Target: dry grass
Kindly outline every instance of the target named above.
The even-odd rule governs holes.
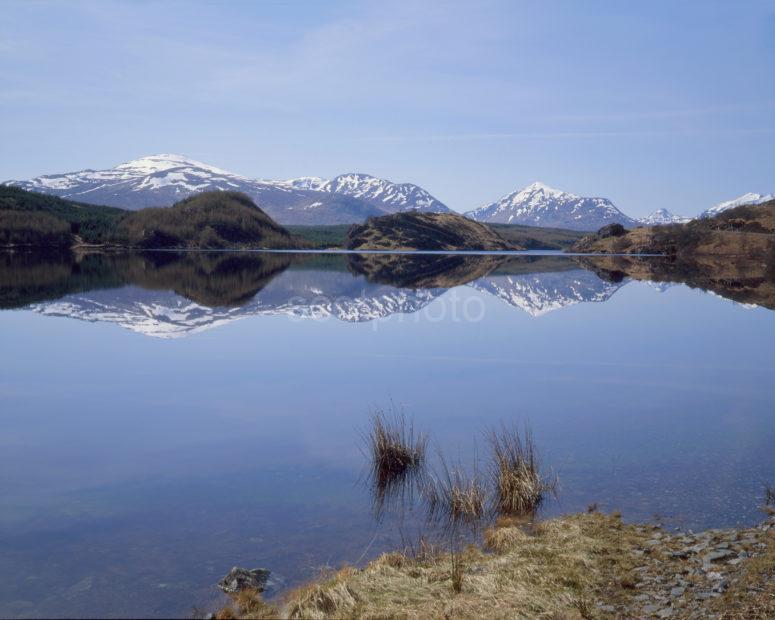
[[[391,412],[379,411],[372,415],[371,427],[366,437],[371,463],[369,481],[373,492],[375,512],[380,513],[385,504],[395,498],[402,498],[407,494],[411,494],[415,486],[422,480],[428,439],[424,434],[415,432],[413,422],[407,421],[402,411],[393,409]]]
[[[243,619],[254,619],[277,618],[280,616],[280,611],[272,605],[264,601],[260,593],[254,589],[246,589],[230,596],[233,604],[224,607],[215,614],[216,620],[229,620],[238,618]]]
[[[486,532],[489,541],[498,541],[495,554],[486,553],[471,547],[453,556],[447,555],[421,562],[392,554],[378,559],[362,570],[350,570],[338,574],[325,583],[306,587],[290,595],[285,612],[292,618],[426,618],[434,617],[543,618],[585,618],[590,612],[591,601],[598,600],[598,594],[617,581],[617,575],[626,574],[633,568],[629,550],[644,537],[617,519],[599,514],[584,514],[545,522],[531,535],[511,525]]]
[[[766,620],[775,618],[775,531],[771,530],[766,538],[767,549],[762,555],[751,558],[747,563],[743,577],[738,581],[719,599],[715,603],[715,609],[719,614],[719,618],[725,620]]]
[[[486,515],[487,491],[475,467],[470,475],[459,464],[450,468],[442,457],[440,461],[439,472],[429,478],[423,488],[423,495],[428,511],[429,520],[443,529],[453,534],[457,533],[462,525],[476,531]]]
[[[489,435],[489,440],[493,456],[492,472],[495,495],[495,508],[498,513],[504,515],[532,515],[542,503],[547,492],[553,492],[556,487],[556,480],[551,480],[543,476],[531,431],[526,427],[522,434],[515,426],[509,427],[503,425],[500,429],[491,431]]]

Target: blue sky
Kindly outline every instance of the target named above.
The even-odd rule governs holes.
[[[606,196],[635,217],[663,207],[688,215],[748,191],[775,193],[775,1],[524,2],[214,2],[5,2],[0,6],[0,179],[25,178],[39,174],[110,166],[146,154],[168,152],[184,154],[253,178],[281,178],[357,171],[420,184],[456,210],[475,208],[535,179],[578,194]]]

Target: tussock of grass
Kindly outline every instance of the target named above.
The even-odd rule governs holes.
[[[416,433],[412,422],[406,420],[403,412],[394,410],[390,413],[379,411],[372,416],[372,424],[366,439],[371,458],[371,468],[369,478],[373,491],[375,511],[379,513],[386,502],[395,497],[402,497],[412,491],[414,483],[418,482],[422,477],[427,447],[427,437],[421,433]]]
[[[280,611],[272,605],[265,602],[258,591],[254,589],[245,589],[231,596],[232,601],[232,605],[226,606],[215,614],[216,620],[230,620],[238,618],[243,619],[253,619],[276,618],[280,616]]]
[[[493,456],[493,481],[495,493],[495,507],[498,514],[519,516],[533,514],[543,501],[546,493],[554,490],[555,482],[543,477],[531,431],[527,427],[522,433],[515,427],[508,427],[504,425],[498,430],[491,431],[489,438]]]
[[[315,583],[300,587],[290,593],[287,597],[286,613],[285,617],[293,619],[298,618],[313,620],[334,617],[351,617],[359,603],[359,596],[347,583],[355,574],[354,569],[346,568],[337,572],[329,579],[321,583]]]
[[[456,531],[462,525],[473,529],[477,529],[486,514],[487,491],[476,469],[469,475],[460,465],[450,468],[442,458],[439,474],[430,477],[423,489],[423,495],[426,502],[429,518],[433,522],[449,530]]]

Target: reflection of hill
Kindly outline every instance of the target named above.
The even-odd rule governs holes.
[[[18,308],[34,303],[58,298],[72,292],[119,286],[124,282],[118,272],[105,266],[105,256],[86,255],[77,259],[68,251],[54,253],[12,252],[0,252],[0,308]]]
[[[155,252],[157,253],[134,254],[126,261],[124,273],[127,281],[147,289],[158,290],[171,290],[193,301],[208,306],[233,306],[246,304],[276,276],[284,271],[291,263],[291,255],[282,253],[272,254],[242,253],[191,253],[183,254]]]
[[[471,255],[429,254],[414,255],[404,254],[351,254],[347,256],[349,269],[354,273],[365,276],[368,281],[399,287],[418,288],[448,288],[468,283],[489,273],[505,262],[506,257],[491,255]]]
[[[759,305],[771,309],[775,309],[775,265],[768,265],[764,262],[726,257],[703,256],[679,259],[663,257],[603,256],[576,257],[582,267],[593,270],[602,278],[612,281],[620,280],[624,277],[659,283],[679,283],[709,291],[739,303]]]
[[[57,254],[21,253],[0,253],[0,307],[19,307],[32,303],[58,298],[71,293],[134,284],[147,289],[171,290],[206,305],[219,306],[237,305],[248,301],[273,277],[284,270],[290,263],[290,255],[282,254],[195,253],[184,254],[172,252],[94,254],[76,254],[62,252]]]

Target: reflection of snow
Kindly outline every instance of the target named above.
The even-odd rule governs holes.
[[[606,282],[591,272],[581,269],[567,271],[538,273],[519,275],[504,275],[490,276],[476,280],[470,285],[478,290],[487,292],[526,312],[532,316],[539,316],[581,302],[601,302],[611,297],[623,284]]]

